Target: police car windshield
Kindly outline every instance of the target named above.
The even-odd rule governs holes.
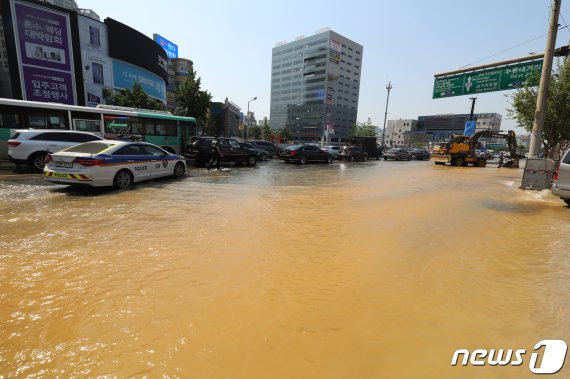
[[[114,145],[113,143],[103,142],[89,142],[74,146],[65,150],[67,152],[80,153],[93,154],[97,154],[101,152]]]

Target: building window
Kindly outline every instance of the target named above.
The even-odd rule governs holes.
[[[100,47],[100,38],[99,29],[92,26],[89,26],[90,44],[93,46]]]
[[[94,83],[103,85],[104,83],[103,71],[103,67],[101,64],[92,62],[93,80]]]

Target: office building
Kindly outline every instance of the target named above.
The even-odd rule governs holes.
[[[273,48],[272,55],[271,105],[270,112],[271,128],[275,130],[287,128],[297,142],[320,142],[329,134],[331,142],[349,138],[352,127],[357,119],[360,79],[364,47],[330,30],[325,30],[310,37],[298,37],[295,41],[287,43],[284,42]]]
[[[422,132],[431,133],[432,137],[432,141],[442,141],[449,137],[450,134],[463,134],[465,129],[465,123],[469,120],[470,116],[469,114],[442,114],[444,115],[420,116],[418,118],[417,129]],[[494,130],[500,130],[502,115],[495,113],[483,113],[479,114],[474,114],[473,118],[476,122],[476,131],[489,129]]]

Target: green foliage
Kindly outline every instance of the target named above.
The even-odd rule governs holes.
[[[361,123],[357,122],[353,125],[352,130],[352,136],[355,137],[365,137],[376,136],[376,128],[372,123],[370,119],[365,123]]]
[[[250,126],[247,131],[247,135],[248,139],[261,139],[262,135],[262,129],[258,126]]]
[[[542,138],[542,143],[547,154],[552,147],[559,143],[564,143],[570,141],[570,98],[570,62],[564,64],[558,64],[552,73],[547,96],[546,108]],[[527,87],[520,89],[510,96],[511,108],[507,110],[509,118],[516,120],[518,125],[531,132],[533,128],[536,108],[536,102],[539,88],[527,86]]]
[[[282,128],[284,129],[279,129],[278,132],[281,138],[281,139],[286,140],[290,140],[292,139],[292,135],[289,130],[288,128]]]
[[[268,140],[270,139],[272,134],[272,130],[267,122],[267,119],[265,119],[264,124],[262,128],[263,139]]]
[[[134,83],[132,90],[126,88],[122,91],[113,97],[112,102],[115,105],[126,107],[130,107],[144,109],[159,110],[163,110],[164,106],[162,102],[153,99],[148,96],[139,83]]]
[[[199,127],[204,127],[208,125],[209,109],[212,96],[208,91],[200,91],[201,79],[196,77],[196,73],[191,67],[189,74],[181,85],[177,86],[176,97],[176,101],[181,112],[176,112],[182,115],[196,118]]]

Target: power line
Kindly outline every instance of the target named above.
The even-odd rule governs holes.
[[[510,48],[501,51],[481,59],[477,61],[473,62],[459,68],[461,69],[465,68],[488,59],[504,53],[511,50],[526,44],[542,38],[548,35],[548,33],[546,33],[542,35],[527,41],[521,43]],[[564,26],[561,26],[557,29],[559,30],[564,28],[568,28],[568,25]]]

